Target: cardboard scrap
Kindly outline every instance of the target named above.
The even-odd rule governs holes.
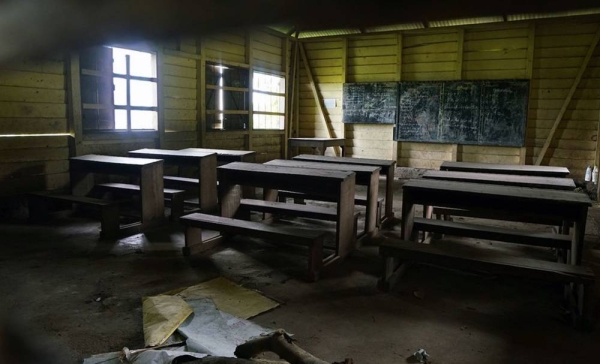
[[[185,300],[195,300],[205,298],[209,298],[213,300],[218,310],[225,312],[243,319],[248,319],[279,306],[278,303],[262,295],[257,292],[243,287],[223,277],[221,277],[201,283],[197,285],[189,287],[175,294]]]
[[[156,346],[164,343],[189,316],[193,313],[193,309],[179,296],[158,295],[160,296],[144,297],[142,306],[143,310],[143,327],[145,346]]]

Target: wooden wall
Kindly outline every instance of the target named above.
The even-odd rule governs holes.
[[[84,136],[77,131],[77,115],[69,103],[71,60],[71,55],[60,55],[37,61],[20,61],[0,66],[0,196],[16,194],[29,191],[67,188],[69,183],[68,172],[68,159],[70,155],[80,155],[92,153],[111,155],[125,155],[131,149],[160,147],[167,149],[178,149],[200,146],[225,149],[248,149],[257,151],[257,161],[263,161],[283,157],[285,131],[206,132],[200,128],[203,116],[202,111],[201,90],[203,86],[201,66],[203,60],[216,61],[286,75],[286,40],[268,31],[258,30],[235,30],[199,39],[191,38],[170,41],[150,46],[157,55],[159,81],[159,131],[155,133],[136,133],[123,137]]]
[[[315,82],[325,98],[337,98],[337,109],[328,110],[337,136],[345,135],[349,154],[359,157],[397,158],[399,167],[438,168],[442,161],[449,160],[518,164],[534,162],[570,88],[600,22],[598,18],[576,18],[515,22],[406,31],[374,35],[357,35],[307,40],[305,44],[310,65],[315,75]],[[384,125],[341,124],[342,82],[413,81],[511,79],[532,79],[526,144],[525,148],[401,142],[393,142],[393,127]],[[600,52],[599,46],[547,152],[543,164],[568,166],[575,177],[581,177],[586,166],[595,163],[600,109]],[[300,136],[327,136],[327,130],[316,112],[309,84],[301,65]]]
[[[24,190],[54,189],[66,186],[69,180],[68,176],[69,140],[67,133],[67,114],[64,59],[60,56],[34,61],[18,61],[5,65],[0,72],[0,195],[14,194]]]

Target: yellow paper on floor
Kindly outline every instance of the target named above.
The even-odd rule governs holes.
[[[218,278],[189,287],[175,294],[184,299],[198,299],[207,297],[212,299],[218,309],[225,312],[243,319],[248,319],[266,311],[270,310],[279,306],[278,303],[252,290],[243,287],[223,277]]]
[[[145,346],[156,346],[165,342],[175,331],[193,312],[192,308],[179,296],[159,295],[160,296],[143,297],[143,326]]]

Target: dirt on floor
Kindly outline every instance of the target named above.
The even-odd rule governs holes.
[[[182,256],[183,228],[175,223],[141,234],[114,241],[98,241],[99,223],[89,219],[60,216],[45,225],[31,225],[20,219],[0,223],[0,320],[44,355],[55,355],[60,363],[76,363],[93,354],[143,346],[141,298],[222,276],[259,291],[282,303],[281,307],[256,317],[252,320],[269,328],[283,328],[295,335],[299,345],[324,360],[331,361],[353,358],[355,363],[392,364],[410,362],[409,358],[416,349],[425,348],[434,363],[496,363],[500,364],[537,363],[594,363],[600,353],[600,327],[591,333],[578,331],[566,323],[561,305],[562,287],[556,284],[443,269],[430,266],[412,266],[392,293],[382,293],[375,288],[381,266],[375,246],[364,246],[353,254],[340,268],[315,283],[308,283],[300,279],[307,259],[302,249],[268,244],[255,239],[235,238],[205,256],[189,259]],[[585,262],[600,275],[600,207],[590,209],[587,227]],[[460,243],[504,251],[508,254],[552,259],[552,252],[543,248],[521,247],[487,241],[461,240]],[[398,218],[401,204],[401,181],[397,181],[395,208]]]

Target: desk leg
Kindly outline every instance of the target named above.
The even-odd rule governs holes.
[[[242,186],[241,188],[242,198],[251,199],[255,199],[256,197],[256,188],[252,186]],[[251,163],[255,163],[255,154],[253,154],[246,156],[242,157],[242,162]]]
[[[201,159],[199,167],[199,189],[198,194],[201,212],[207,214],[212,214],[216,213],[218,209],[217,194],[217,159],[215,154],[210,157]]]
[[[394,162],[388,169],[386,175],[385,203],[385,218],[393,218],[394,216],[393,208],[394,194],[394,186],[395,166]]]
[[[581,265],[582,261],[583,250],[586,224],[588,208],[584,207],[580,213],[577,221],[575,222],[572,237],[571,260],[571,264],[576,265]]]
[[[365,232],[367,236],[372,237],[376,235],[377,217],[378,187],[379,177],[379,173],[373,173],[370,182],[368,187],[367,185],[367,202],[365,222]]]
[[[233,218],[238,211],[240,204],[240,189],[237,185],[233,185],[228,183],[225,178],[221,178],[218,190],[219,195],[219,199],[221,207],[221,216],[224,217]]]
[[[161,163],[156,163],[142,167],[140,180],[141,204],[141,213],[142,225],[144,228],[161,221],[164,219],[164,197],[163,164],[161,160]]]
[[[278,197],[278,192],[280,192],[276,189],[264,189],[263,192],[263,200],[265,201],[276,202]],[[271,213],[263,213],[263,220],[267,221],[271,221],[273,218],[273,214]]]
[[[94,173],[89,173],[72,171],[70,174],[70,180],[72,195],[77,196],[87,196],[91,191],[94,186]]]
[[[344,157],[346,156],[345,146],[340,146],[341,152],[341,156]]]
[[[336,241],[337,255],[342,259],[355,249],[356,245],[356,234],[354,220],[355,179],[356,178],[349,178],[341,183],[337,203]]]
[[[403,240],[409,241],[414,240],[414,235],[413,226],[415,214],[415,208],[414,203],[410,195],[410,191],[405,190],[403,193],[402,214],[402,226],[401,235]]]

